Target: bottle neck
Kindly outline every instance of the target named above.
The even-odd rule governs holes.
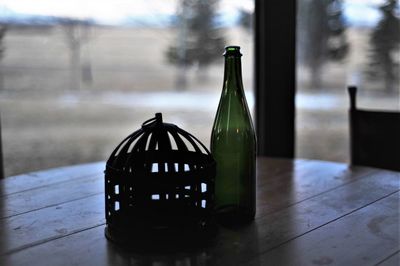
[[[225,58],[224,79],[224,90],[237,90],[241,91],[243,90],[242,79],[241,60],[240,56],[226,56]]]

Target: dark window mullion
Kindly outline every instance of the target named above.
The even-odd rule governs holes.
[[[285,1],[275,0],[255,0],[255,89],[256,107],[255,114],[256,128],[258,140],[258,155],[278,157],[294,157],[295,133],[295,57],[296,13],[296,0],[289,0]]]

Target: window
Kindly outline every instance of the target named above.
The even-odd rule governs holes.
[[[55,1],[45,0],[35,4],[25,0],[4,0],[0,9],[1,37],[0,101],[2,118],[3,144],[6,176],[40,169],[107,159],[114,147],[127,135],[138,128],[144,120],[153,117],[155,112],[163,112],[164,120],[176,124],[197,136],[203,142],[208,145],[212,125],[222,86],[223,70],[223,46],[230,44],[240,45],[242,49],[244,86],[248,92],[248,101],[252,106],[253,54],[253,40],[251,28],[251,15],[254,9],[253,0],[234,1],[220,0],[195,1],[189,0],[165,1],[161,0],[119,1]],[[206,47],[212,47],[211,52],[205,53]],[[204,32],[213,33],[206,36]]]
[[[348,140],[349,136],[348,125],[348,117],[349,99],[346,88],[349,84],[359,86],[358,99],[358,107],[363,108],[393,110],[400,111],[400,86],[399,82],[400,44],[400,7],[398,1],[380,0],[333,0],[329,1],[309,0],[298,0],[297,33],[297,84],[296,111],[297,157],[346,162],[349,158]]]

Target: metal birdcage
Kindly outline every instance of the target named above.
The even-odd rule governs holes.
[[[173,124],[163,123],[161,113],[157,113],[155,117],[143,123],[142,127],[130,135],[115,148],[107,162],[105,173],[105,211],[107,225],[105,231],[106,237],[112,241],[123,245],[141,247],[151,247],[155,245],[162,245],[173,246],[188,239],[192,243],[200,243],[208,239],[215,234],[215,223],[213,223],[215,162],[207,148],[194,136]]]

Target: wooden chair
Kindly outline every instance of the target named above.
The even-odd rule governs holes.
[[[383,111],[361,110],[356,108],[356,97],[357,87],[351,86],[347,88],[350,95],[350,108],[349,112],[350,126],[350,143],[351,163],[355,165],[362,165],[398,171],[400,171],[400,112],[394,112]]]

